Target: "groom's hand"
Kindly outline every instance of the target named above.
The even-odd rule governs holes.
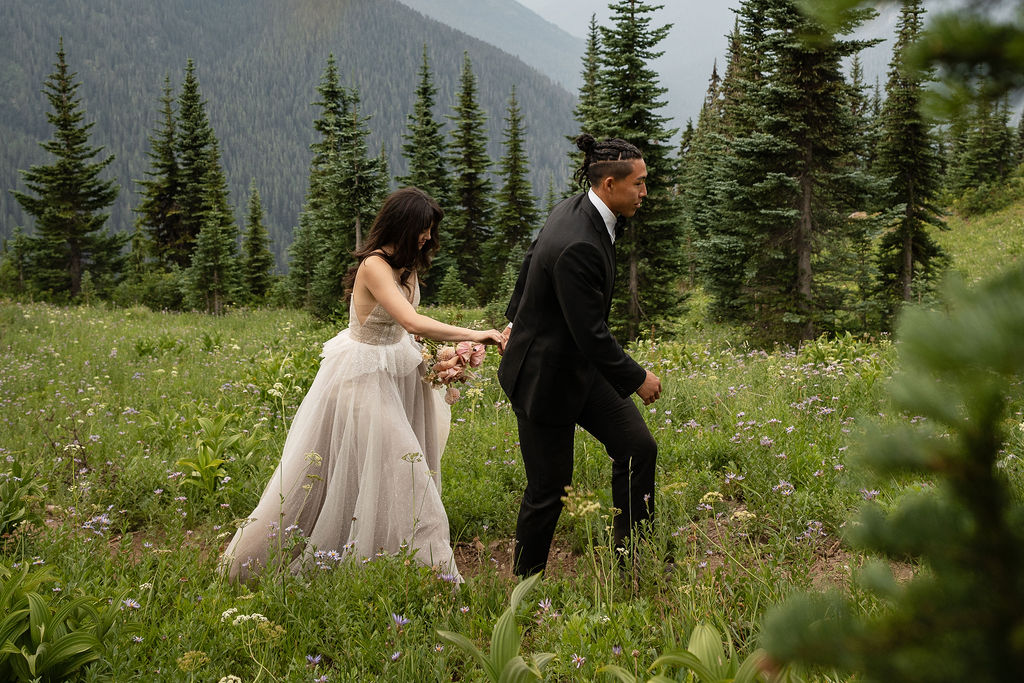
[[[510,323],[501,333],[502,340],[498,346],[499,355],[503,355],[506,346],[512,329],[512,324]]]
[[[644,381],[636,391],[637,395],[642,399],[644,405],[649,405],[658,399],[662,390],[661,382],[659,378],[648,370]]]

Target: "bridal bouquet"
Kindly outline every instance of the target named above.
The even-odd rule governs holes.
[[[465,383],[475,378],[472,368],[477,368],[482,364],[486,354],[485,345],[467,341],[459,342],[456,346],[444,345],[432,341],[424,340],[422,353],[427,370],[423,380],[431,385],[446,388],[445,400],[450,405],[455,403],[460,397],[460,392],[454,383]]]

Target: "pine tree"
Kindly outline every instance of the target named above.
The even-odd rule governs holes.
[[[242,284],[244,295],[250,302],[258,303],[264,300],[270,287],[274,262],[274,258],[269,248],[270,241],[268,231],[264,223],[264,214],[259,193],[254,179],[251,180],[246,229],[243,239],[241,256]]]
[[[178,204],[181,192],[179,185],[179,170],[176,151],[177,145],[174,98],[169,76],[166,76],[160,101],[162,105],[160,122],[157,128],[149,137],[151,149],[148,153],[151,169],[145,173],[149,179],[136,181],[141,188],[142,199],[136,211],[138,215],[136,225],[145,229],[148,239],[147,249],[140,242],[138,257],[152,256],[165,268],[187,266],[185,246],[187,240],[183,231],[182,216]]]
[[[202,98],[193,60],[189,59],[186,65],[185,77],[178,102],[177,153],[179,188],[178,201],[180,227],[174,241],[165,245],[164,261],[183,267],[190,266],[196,240],[211,208],[206,201],[216,199],[208,193],[211,148],[216,144],[214,133],[210,125]]]
[[[29,192],[12,191],[13,196],[27,213],[35,219],[36,235],[31,239],[34,287],[60,298],[78,296],[81,291],[83,276],[90,271],[92,283],[107,286],[119,275],[123,260],[121,252],[126,236],[109,234],[103,228],[110,214],[106,211],[116,199],[119,189],[115,181],[101,179],[101,175],[114,159],[112,155],[98,162],[89,161],[104,149],[89,146],[89,133],[94,123],[83,123],[85,113],[77,93],[76,73],[69,71],[61,38],[54,72],[45,80],[44,91],[53,110],[46,118],[54,128],[54,139],[40,143],[41,147],[55,158],[52,164],[35,166],[21,172]]]
[[[484,293],[487,301],[496,294],[511,254],[518,249],[525,249],[538,225],[539,217],[534,196],[527,176],[528,161],[524,148],[526,130],[513,86],[508,104],[504,134],[505,153],[499,164],[502,186],[498,193],[495,231],[488,245],[487,263],[490,270],[486,273]]]
[[[207,183],[202,189],[201,216],[202,221],[191,257],[191,264],[186,273],[186,297],[193,307],[203,308],[207,313],[223,314],[226,305],[231,303],[237,298],[240,281],[238,253],[238,229],[228,204],[227,182],[221,166],[219,148],[215,139],[206,152],[204,170],[201,175]]]
[[[825,33],[820,25],[804,17],[791,0],[746,0],[739,13],[748,65],[738,83],[740,97],[735,111],[725,114],[735,120],[731,151],[716,167],[715,179],[722,202],[721,222],[707,238],[720,245],[706,269],[720,311],[761,326],[761,334],[772,338],[803,339],[813,336],[820,325],[831,326],[836,292],[823,292],[824,282],[815,283],[815,267],[831,267],[830,259],[819,257],[818,245],[849,237],[850,198],[860,194],[841,163],[852,147],[853,126],[846,103],[847,89],[840,62],[863,48],[866,43]],[[852,11],[839,31],[848,33],[869,16],[865,11]]]
[[[894,46],[882,115],[883,136],[876,165],[877,174],[888,179],[887,199],[890,206],[904,205],[896,225],[884,235],[879,246],[879,285],[891,312],[896,309],[897,302],[911,300],[915,282],[925,283],[932,276],[942,251],[929,233],[929,226],[940,228],[944,226],[937,200],[941,188],[940,161],[929,123],[920,111],[920,102],[927,75],[908,68],[905,62],[906,51],[919,39],[922,29],[923,0],[904,0],[898,24],[898,37]]]
[[[320,108],[320,115],[313,121],[314,130],[321,136],[310,147],[313,154],[310,164],[309,185],[292,244],[289,248],[289,268],[288,283],[293,299],[306,307],[312,307],[315,269],[322,260],[330,233],[342,220],[338,205],[338,167],[342,141],[342,121],[348,108],[349,95],[341,85],[334,55],[330,54],[317,91],[319,99],[312,104]]]
[[[492,183],[487,173],[491,163],[486,150],[486,116],[477,101],[477,85],[468,53],[464,54],[458,99],[454,109],[455,114],[449,117],[453,123],[449,162],[452,173],[452,211],[447,223],[446,235],[442,235],[442,249],[453,261],[461,282],[473,291],[480,287],[486,270],[480,256],[483,247],[491,237],[493,230]]]
[[[338,123],[338,147],[328,166],[327,181],[330,192],[324,199],[326,206],[317,225],[319,252],[319,260],[314,269],[312,283],[312,313],[324,319],[344,312],[344,276],[353,263],[352,251],[361,248],[363,233],[368,231],[387,187],[387,165],[384,155],[369,157],[366,140],[370,132],[365,118],[359,112],[359,93],[353,89],[348,91],[345,100],[347,107]],[[326,215],[335,216],[330,222],[323,221]]]
[[[428,193],[444,208],[449,204],[449,181],[446,163],[446,146],[441,123],[434,118],[436,88],[433,84],[426,44],[423,45],[423,59],[420,71],[420,80],[416,90],[416,99],[413,112],[408,117],[408,132],[403,135],[402,153],[409,163],[408,174],[396,179],[400,185],[417,187]]]
[[[671,25],[651,28],[652,13],[662,7],[635,0],[624,0],[610,5],[612,28],[601,27],[602,65],[599,82],[607,114],[600,134],[629,141],[641,150],[648,170],[647,186],[648,194],[637,214],[629,220],[623,233],[616,241],[618,268],[616,298],[613,304],[613,323],[633,339],[639,334],[642,322],[651,325],[679,311],[682,301],[679,285],[681,228],[679,212],[675,200],[676,169],[669,141],[676,131],[667,127],[668,119],[656,112],[665,105],[661,98],[667,90],[658,84],[658,77],[648,64],[662,54],[654,49],[667,35]]]
[[[582,61],[582,83],[578,93],[576,106],[573,112],[580,131],[566,138],[573,143],[581,132],[589,133],[596,138],[607,137],[605,131],[607,113],[600,82],[603,62],[600,33],[600,28],[596,19],[596,15],[592,14],[589,22],[585,49]],[[570,168],[579,168],[583,160],[583,154],[572,144],[569,152]],[[570,181],[570,188],[575,182]]]

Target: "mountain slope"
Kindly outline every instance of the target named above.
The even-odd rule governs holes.
[[[581,38],[570,34],[513,0],[398,0],[413,9],[452,27],[490,43],[513,55],[572,91],[577,90],[581,82],[581,60],[585,45]]]
[[[158,101],[165,73],[178,88],[188,56],[194,59],[211,122],[220,142],[234,206],[243,208],[250,179],[256,178],[280,266],[305,194],[313,130],[315,90],[329,53],[335,53],[344,84],[359,87],[363,112],[371,115],[371,150],[386,149],[394,176],[405,171],[400,149],[407,116],[411,112],[423,44],[427,44],[438,90],[438,117],[450,114],[457,90],[463,50],[469,51],[479,83],[480,102],[489,115],[489,154],[499,158],[503,114],[513,84],[528,122],[528,148],[535,187],[542,191],[551,175],[558,181],[566,176],[565,136],[572,133],[573,95],[502,51],[429,19],[394,0],[168,0],[144,4],[129,0],[47,0],[10,0],[0,4],[0,25],[5,26],[5,40],[0,45],[0,229],[0,237],[10,236],[15,225],[29,225],[7,190],[24,187],[16,170],[51,161],[36,143],[51,136],[42,84],[52,70],[59,36],[63,36],[69,64],[77,72],[88,120],[96,122],[91,142],[118,156],[110,170],[123,187],[110,223],[115,230],[130,230],[137,198],[135,182],[147,169],[147,139],[157,120]]]

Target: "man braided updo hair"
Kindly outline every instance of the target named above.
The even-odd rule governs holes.
[[[584,154],[584,163],[575,173],[574,178],[581,187],[588,187],[599,183],[604,177],[611,176],[617,180],[627,177],[633,170],[632,160],[643,158],[639,148],[624,140],[612,137],[598,142],[592,135],[584,133],[574,140],[577,146]]]

